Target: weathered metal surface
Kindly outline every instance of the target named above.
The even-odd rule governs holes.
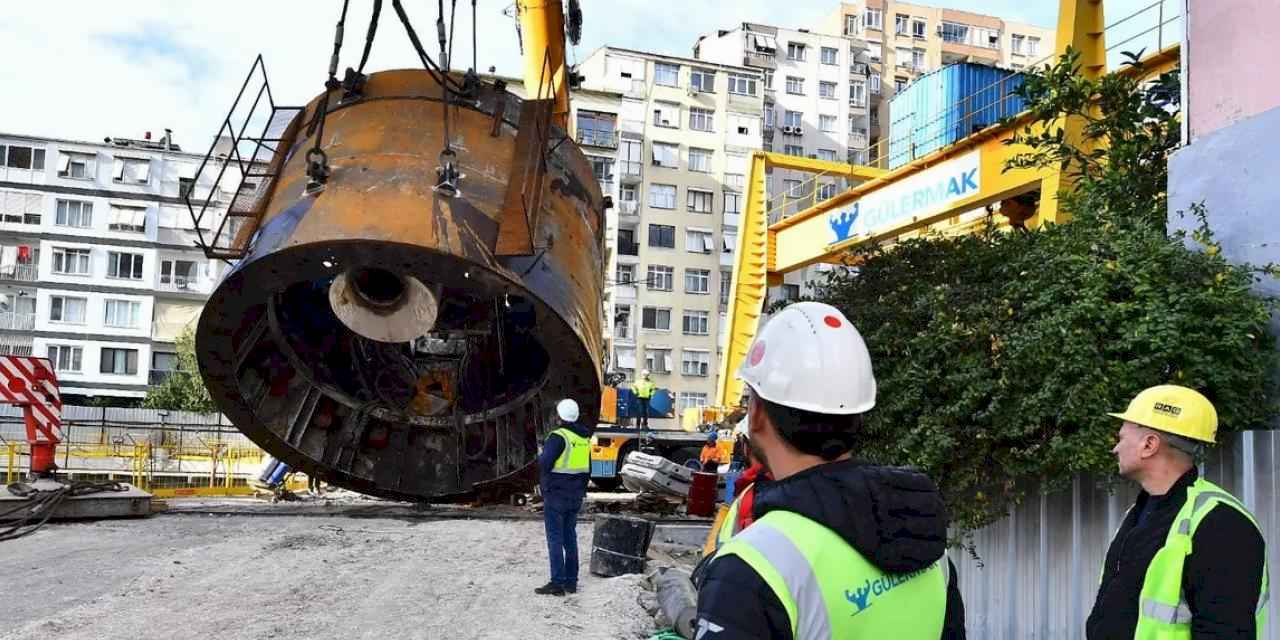
[[[214,291],[198,325],[197,350],[203,376],[222,412],[257,444],[292,467],[364,493],[411,500],[461,499],[527,488],[536,477],[531,468],[537,445],[560,397],[574,397],[584,409],[583,420],[594,420],[600,391],[603,199],[586,158],[561,130],[549,127],[544,180],[537,181],[539,210],[514,217],[505,207],[512,189],[527,189],[526,180],[512,174],[519,157],[519,100],[485,86],[450,105],[452,144],[463,177],[460,197],[446,198],[433,191],[444,143],[441,89],[427,72],[404,70],[371,74],[361,99],[340,103],[338,92],[331,95],[322,145],[332,172],[322,191],[308,196],[305,154],[314,144],[309,128],[291,124],[300,134],[279,161],[281,168],[254,234],[243,238],[245,257]],[[431,290],[439,310],[416,343],[384,343],[360,337],[333,314],[328,287],[340,273],[380,284],[388,305],[399,304],[397,281],[412,277]],[[532,227],[513,233],[530,237],[528,255],[501,255],[497,241],[511,219]],[[298,118],[310,123],[319,97]],[[498,135],[493,135],[495,113],[504,114]]]

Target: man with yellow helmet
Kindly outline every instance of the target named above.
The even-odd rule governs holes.
[[[1213,404],[1198,392],[1181,386],[1161,385],[1140,392],[1123,413],[1108,414],[1123,421],[1115,448],[1120,475],[1143,487],[1134,505],[1126,515],[1107,552],[1099,592],[1086,626],[1087,639],[1182,640],[1263,638],[1269,589],[1263,536],[1255,519],[1241,501],[1198,475],[1195,459],[1202,445],[1215,443],[1218,418]]]

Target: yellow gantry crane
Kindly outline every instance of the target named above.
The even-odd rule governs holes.
[[[866,243],[881,243],[926,229],[955,233],[975,228],[960,215],[998,205],[1003,223],[1013,220],[1030,228],[1067,221],[1058,207],[1058,195],[1070,186],[1068,176],[1056,169],[1004,170],[1007,160],[1027,150],[1006,143],[1030,121],[1024,113],[1002,124],[991,125],[952,144],[891,170],[884,167],[892,140],[884,140],[870,167],[763,152],[755,153],[750,164],[729,302],[727,340],[720,362],[715,405],[721,410],[738,405],[744,388],[735,375],[757,331],[769,286],[780,284],[784,274],[819,263],[838,264],[849,250]],[[1055,57],[1066,53],[1068,47],[1080,52],[1081,73],[1096,79],[1106,72],[1105,26],[1102,0],[1060,0]],[[844,192],[823,201],[811,201],[807,208],[770,224],[765,174],[771,169],[785,169],[861,182]],[[1181,43],[1174,43],[1144,56],[1141,74],[1150,78],[1178,67]],[[1078,139],[1081,123],[1061,122],[1067,139]],[[1162,29],[1167,22],[1159,1],[1148,9],[1160,9],[1155,29]],[[1127,68],[1118,73],[1134,73]]]

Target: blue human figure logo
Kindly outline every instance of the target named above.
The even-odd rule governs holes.
[[[852,232],[853,227],[859,215],[860,203],[855,203],[852,209],[828,215],[828,222],[835,235],[835,242],[840,242],[849,238]]]

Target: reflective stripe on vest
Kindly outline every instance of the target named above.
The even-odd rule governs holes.
[[[1256,519],[1238,499],[1207,480],[1201,478],[1187,488],[1186,501],[1176,516],[1164,545],[1155,555],[1145,574],[1139,602],[1139,616],[1134,636],[1135,640],[1191,640],[1192,613],[1182,591],[1183,571],[1186,557],[1192,552],[1193,537],[1201,521],[1217,505],[1235,509],[1247,517],[1257,527]],[[1264,565],[1259,597],[1255,611],[1256,638],[1265,638],[1266,606],[1269,600],[1269,579],[1267,569]]]
[[[811,520],[791,512],[773,511],[753,523],[724,544],[717,555],[735,555],[741,558],[769,585],[786,610],[795,640],[824,639],[889,638],[908,640],[935,640],[941,635],[945,615],[949,569],[946,558],[912,574],[887,574],[872,564],[835,532]]]
[[[551,472],[565,474],[586,474],[590,472],[590,441],[565,427],[553,431],[551,435],[558,435],[564,439],[565,443],[564,449],[556,461]]]

